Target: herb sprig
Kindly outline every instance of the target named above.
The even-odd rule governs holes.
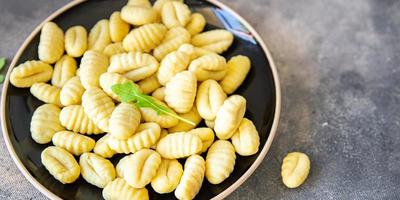
[[[6,59],[4,58],[0,58],[0,71],[1,71],[3,67],[4,67],[6,63]],[[3,74],[0,74],[0,84],[4,81],[4,77],[5,78]]]
[[[191,125],[195,126],[196,124],[195,123],[180,116],[176,114],[167,107],[159,104],[151,97],[142,93],[141,92],[137,86],[130,82],[125,83],[121,84],[116,84],[111,87],[112,91],[120,98],[122,102],[128,103],[132,102],[136,104],[138,107],[149,108],[150,108],[157,112],[158,115],[163,114],[165,114],[171,116]]]

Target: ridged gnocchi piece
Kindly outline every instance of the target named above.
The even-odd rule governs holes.
[[[112,163],[108,160],[96,154],[92,153],[84,153],[80,156],[79,163],[81,170],[81,174],[82,176],[87,182],[100,188],[104,188],[107,184],[115,179],[116,175],[115,169]]]
[[[160,101],[164,101],[165,93],[165,87],[162,87],[157,89],[152,93],[152,97]]]
[[[154,57],[149,54],[137,52],[127,52],[129,53],[118,54],[111,57],[110,65],[107,72],[112,72],[121,74],[127,78],[135,82],[146,78],[151,76],[157,71],[159,67],[159,63]]]
[[[128,0],[127,6],[128,5],[133,6],[137,6],[150,7],[148,8],[152,7],[150,1],[148,0]]]
[[[195,35],[192,39],[192,43],[194,46],[202,48],[220,54],[227,50],[232,44],[234,39],[233,34],[230,32],[226,30],[220,29],[216,30],[213,30],[205,32]]]
[[[170,1],[176,1],[183,2],[183,0],[156,0],[153,6],[153,8],[157,10],[159,12],[161,12],[162,8],[164,5],[166,3]]]
[[[231,94],[232,93],[242,84],[250,70],[251,64],[251,63],[250,59],[246,56],[238,55],[240,56],[235,56],[230,59],[227,64],[227,72],[224,78],[219,82],[222,88],[227,94]]]
[[[160,136],[158,140],[155,144],[150,147],[150,148],[155,150],[157,146],[158,141],[160,140],[169,134],[167,130],[165,129],[161,129],[161,131]]]
[[[61,107],[62,105],[60,101],[60,91],[62,91],[58,88],[49,84],[43,83],[36,83],[32,85],[30,89],[31,94],[37,98],[38,99],[46,103],[53,104],[58,106]]]
[[[168,130],[170,133],[179,132],[185,132],[191,130],[197,126],[202,120],[202,119],[198,112],[196,107],[194,105],[191,110],[189,112],[181,114],[179,114],[179,116],[191,121],[192,122],[196,124],[194,126],[185,122],[181,121],[175,126],[168,129]]]
[[[184,171],[179,184],[178,185],[174,193],[176,198],[181,199],[179,200],[193,199],[198,193],[202,185],[205,173],[205,162],[203,158],[201,156],[197,155],[191,155],[186,161],[184,167]]]
[[[113,12],[109,20],[109,27],[110,37],[112,42],[121,42],[124,38],[129,32],[130,28],[130,25],[123,20],[121,16],[121,12],[115,11],[117,12]]]
[[[64,52],[64,34],[62,29],[56,24],[52,22],[47,22],[43,25],[40,36],[40,40],[38,48],[38,55],[40,60],[50,64],[56,63],[55,62],[60,59]]]
[[[109,63],[108,57],[102,53],[101,53],[97,51],[90,50],[85,52],[81,60],[80,67],[79,76],[82,84],[85,89],[95,88],[100,86],[99,83],[99,79],[100,75],[107,71],[107,70]]]
[[[81,155],[82,153],[89,152],[94,148],[95,144],[95,140],[89,137],[76,133],[68,131],[60,131],[56,133],[55,133],[52,139],[52,141],[54,145],[65,149],[71,153],[75,155]]]
[[[223,79],[226,74],[227,70],[227,66],[225,58],[217,54],[213,53],[211,54],[207,54],[194,60],[193,60],[189,66],[189,71],[193,72],[196,76],[199,82],[200,81],[204,81],[208,79],[212,79],[218,81],[222,79]]]
[[[201,33],[204,29],[206,24],[206,20],[202,14],[198,13],[193,13],[191,16],[190,20],[186,26],[185,28],[186,28],[191,35],[195,35]]]
[[[191,36],[189,32],[184,28],[180,27],[174,27],[176,28],[171,28],[166,34],[162,42],[159,46],[154,49],[153,54],[156,58],[160,61],[168,54],[176,50],[182,45],[190,42]]]
[[[172,160],[168,159],[162,159],[162,161],[156,174],[152,180],[151,183],[152,188],[158,193],[160,194],[169,193],[175,190],[180,180],[183,173],[183,168],[181,164],[175,159]]]
[[[260,140],[258,132],[252,121],[246,118],[243,118],[238,128],[233,135],[231,139],[237,153],[242,156],[249,156],[254,154],[258,152],[259,146],[260,144]]]
[[[123,176],[128,184],[135,188],[142,188],[151,182],[152,178],[156,175],[158,169],[161,163],[161,156],[156,152],[152,150],[148,149],[143,149],[133,154],[124,166],[127,168],[123,170]]]
[[[122,8],[121,13],[121,18],[125,21],[132,25],[137,26],[159,22],[160,21],[160,17],[158,12],[152,8],[151,7],[137,6],[127,5]]]
[[[201,139],[202,143],[202,148],[201,153],[206,152],[209,147],[213,144],[214,140],[214,131],[210,128],[197,128],[187,132],[188,134],[192,134],[197,136]]]
[[[108,143],[111,137],[111,135],[109,134],[107,134],[105,135],[97,141],[93,150],[93,152],[100,156],[104,157],[105,158],[111,158],[116,152],[110,148],[109,144]]]
[[[208,151],[206,158],[206,170],[205,174],[208,181],[212,184],[218,184],[224,181],[232,172],[234,168],[236,156],[234,147],[229,141],[223,140],[218,140],[212,144]]]
[[[205,55],[215,53],[213,52],[202,48],[196,47],[194,47],[194,50],[195,58],[197,58],[201,57]]]
[[[137,83],[140,88],[144,94],[149,94],[156,90],[157,89],[161,87],[161,85],[158,80],[156,75],[153,75],[149,77],[142,80]]]
[[[197,81],[196,76],[192,73],[188,71],[184,71],[177,74],[166,84],[165,88],[165,97],[164,99],[168,106],[172,108],[179,113],[187,113],[192,109],[196,95],[197,87]]]
[[[114,100],[119,101],[120,101],[120,98],[112,91],[111,87],[116,84],[121,84],[129,82],[133,83],[135,85],[132,81],[119,74],[115,73],[107,72],[105,73],[104,73],[100,76],[100,80],[99,80],[101,88],[102,88],[106,94],[114,99]]]
[[[30,130],[32,139],[36,142],[40,144],[45,144],[50,142],[53,136],[56,132],[64,130],[64,128],[61,124],[59,120],[60,110],[61,112],[60,108],[52,104],[44,104],[36,109],[33,114],[30,125]]]
[[[107,185],[103,190],[102,195],[105,200],[148,200],[149,198],[148,192],[146,188],[137,189],[132,187],[128,184],[127,184],[125,180],[121,178],[116,178],[116,179],[109,183]]]
[[[50,173],[55,178],[59,181],[64,184],[68,184],[74,182],[79,177],[80,173],[80,169],[79,165],[75,159],[72,154],[60,147],[50,146],[43,150],[41,154],[41,162]]]
[[[162,85],[164,85],[173,77],[178,73],[187,69],[191,60],[191,58],[187,51],[183,51],[179,50],[173,52],[166,55],[164,59],[161,61],[159,69],[157,73],[157,77],[159,81]],[[182,45],[180,48],[181,49]]]
[[[207,80],[203,82],[202,82],[198,88],[196,99],[196,105],[198,109],[200,115],[203,119],[210,120],[214,120],[218,111],[223,104],[227,96],[219,84],[214,80]]]
[[[84,108],[80,105],[72,105],[70,106],[64,107],[61,111],[59,117],[59,119],[62,125],[67,129],[71,131],[76,132],[83,134],[99,134],[103,132],[103,131],[98,128],[94,123],[93,121],[89,119],[87,115],[84,112]]]
[[[294,152],[287,154],[282,163],[281,172],[282,180],[285,185],[289,188],[296,188],[300,186],[306,179],[309,173],[310,167],[310,160],[308,156],[306,154],[298,152]]]
[[[196,135],[190,134],[188,134],[184,132],[178,132],[180,133],[175,133],[169,134],[158,142],[156,150],[163,158],[172,159],[184,158],[189,156],[195,154],[199,153],[202,149],[202,142],[200,138]]]
[[[65,83],[60,92],[60,101],[63,106],[77,105],[81,104],[81,99],[83,94],[85,90],[80,81],[80,78],[78,77],[74,77],[70,79]]]
[[[160,136],[161,130],[160,126],[158,124],[154,123],[144,123],[139,125],[135,134],[132,135],[132,136],[125,140],[121,140],[114,138],[115,137],[110,138],[108,143],[111,149],[118,153],[126,153],[124,154],[134,153],[140,150],[145,148],[149,148],[157,142]]]
[[[215,120],[205,120],[205,122],[206,126],[212,129],[214,129],[215,124]]]
[[[121,42],[116,42],[118,43],[112,43],[106,46],[103,52],[103,54],[109,57],[110,58],[114,55],[119,54],[126,53],[123,47]]]
[[[65,34],[65,49],[68,55],[74,57],[81,57],[87,49],[88,37],[88,35],[86,29],[82,26],[73,26],[68,29]]]
[[[109,132],[113,138],[119,139],[121,140],[125,140],[132,136],[135,132],[139,125],[140,124],[141,114],[139,110],[134,104],[128,103],[120,103],[114,110],[109,120]]]
[[[154,122],[159,124],[161,128],[170,128],[177,125],[179,122],[179,120],[177,118],[169,116],[170,115],[160,114],[156,114],[158,113],[154,110],[150,108],[141,107],[140,110],[142,115],[142,119],[146,122]],[[168,107],[166,104],[154,98],[153,99],[157,104],[162,105],[166,107]],[[173,112],[175,111],[170,110]]]
[[[124,38],[123,42],[123,46],[126,51],[141,52],[149,53],[147,52],[149,52],[159,45],[162,41],[167,31],[167,28],[162,24],[156,23],[152,23],[154,24],[147,24],[133,30]]]
[[[119,160],[116,166],[116,173],[118,178],[123,178],[124,176],[124,170],[127,169],[126,164],[127,164],[131,161],[129,161],[133,155],[134,154],[130,154],[126,156],[125,156]]]
[[[169,28],[171,28],[179,26],[183,27],[188,23],[189,23],[191,15],[191,11],[187,5],[181,2],[177,1],[171,1],[167,2],[162,6],[161,13],[162,22]]]
[[[97,22],[90,31],[89,33],[88,40],[88,49],[91,50],[95,50],[101,52],[103,52],[104,48],[111,43],[110,31],[109,24],[109,20],[104,19]]]
[[[62,88],[65,83],[70,79],[75,76],[75,75],[77,68],[77,63],[74,58],[67,55],[64,55],[55,65],[53,73],[51,82],[52,84],[53,85],[57,87]]]
[[[215,125],[214,129],[217,137],[220,139],[229,139],[234,135],[235,131],[239,126],[242,120],[246,110],[246,99],[243,97],[239,95],[232,95],[226,99],[221,107],[217,113],[215,121]]]
[[[10,77],[10,82],[16,87],[22,88],[26,88],[30,87],[35,83],[43,83],[48,81],[51,79],[53,72],[53,67],[45,62],[32,60],[33,61],[27,61],[19,65],[13,69],[11,74]]]
[[[109,119],[115,107],[115,106],[111,98],[107,96],[108,95],[101,90],[102,89],[96,88],[91,88],[93,89],[86,90],[83,95],[82,98],[82,105],[84,109],[84,111],[87,115],[96,125],[98,127],[104,132],[108,132],[109,128]]]

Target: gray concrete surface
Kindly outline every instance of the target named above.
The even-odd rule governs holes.
[[[257,29],[268,45],[275,59],[281,79],[283,98],[282,116],[278,134],[267,157],[252,177],[228,198],[233,200],[244,199],[400,199],[400,111],[400,12],[400,1],[392,0],[332,0],[328,1],[310,0],[222,0],[245,18]],[[58,8],[69,1],[65,0],[0,0],[0,55],[11,59],[24,39],[38,23]],[[4,142],[0,139],[0,199],[45,199],[42,195],[26,181],[16,168],[6,150]],[[309,154],[312,161],[311,173],[304,185],[297,189],[286,189],[280,181],[280,163],[285,154],[291,151],[301,151]]]

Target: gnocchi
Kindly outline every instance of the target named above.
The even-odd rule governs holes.
[[[157,11],[150,7],[139,6],[127,5],[122,8],[121,13],[121,18],[125,21],[132,25],[137,26],[159,22],[160,21],[160,17]]]
[[[27,88],[31,87],[34,83],[43,83],[48,81],[51,79],[53,72],[53,67],[45,62],[32,60],[33,61],[27,61],[19,65],[15,68],[12,71],[10,77],[10,82],[16,87],[23,88]]]
[[[149,94],[151,93],[157,89],[161,87],[161,85],[158,80],[155,74],[151,76],[142,80],[137,83],[139,87],[144,94]]]
[[[30,89],[31,94],[37,98],[38,99],[46,103],[53,104],[58,106],[61,107],[62,105],[60,101],[60,89],[54,86],[44,83],[36,83],[32,85]]]
[[[157,89],[152,93],[152,97],[160,101],[164,101],[165,93],[165,87],[162,87]]]
[[[123,20],[121,14],[122,16],[121,12],[115,11],[110,17],[109,22],[109,26],[110,38],[112,42],[121,42],[125,36],[129,33],[130,27],[130,25]]]
[[[90,50],[85,52],[81,60],[80,67],[79,75],[81,82],[81,83],[85,89],[87,89],[99,87],[99,79],[100,75],[107,71],[108,66],[109,62],[107,56],[97,51]]]
[[[243,82],[250,70],[251,64],[250,60],[249,58],[245,56],[240,55],[238,56],[233,57],[228,61],[227,66],[227,72],[224,78],[219,82],[223,90],[228,94],[230,94],[234,92]]]
[[[204,29],[206,24],[206,20],[202,14],[198,13],[193,13],[191,16],[189,23],[185,27],[187,30],[191,35],[195,35],[201,33]]]
[[[109,57],[110,58],[114,55],[119,54],[126,53],[123,47],[121,42],[116,42],[118,43],[112,43],[106,46],[104,50],[103,49],[103,54]]]
[[[203,158],[201,156],[197,155],[192,155],[186,160],[184,168],[184,171],[180,181],[175,191],[175,197],[181,200],[186,199],[192,199],[196,196],[200,189],[204,178],[205,172],[205,162]]]
[[[178,132],[180,133],[175,133],[169,134],[160,140],[157,145],[156,150],[163,158],[172,159],[184,158],[189,156],[195,154],[199,153],[202,149],[202,142],[200,138],[196,135],[190,134],[188,134],[184,132]]]
[[[180,50],[167,54],[165,57],[161,62],[157,73],[157,77],[161,85],[166,85],[167,82],[178,73],[182,71],[186,70],[191,60],[189,54],[188,56],[188,52],[192,49],[184,49],[188,51],[184,51]],[[190,44],[189,48],[193,48]]]
[[[202,82],[199,87],[197,92],[196,99],[196,105],[198,109],[200,115],[203,119],[208,120],[214,120],[218,111],[223,104],[227,96],[219,84],[214,80],[207,80],[203,82]]]
[[[310,160],[306,154],[298,152],[294,152],[287,154],[282,163],[281,174],[283,183],[289,188],[296,188],[300,186],[306,179],[309,173],[310,167]]]
[[[110,72],[105,72],[107,73],[104,73],[100,76],[99,83],[101,87],[106,94],[114,99],[114,100],[119,101],[120,101],[120,98],[113,92],[111,87],[115,84],[120,84],[130,82],[132,83],[132,81],[123,76],[119,74]]]
[[[218,140],[212,144],[208,151],[206,158],[206,168],[205,175],[208,181],[213,184],[218,184],[224,181],[232,172],[234,168],[236,156],[235,154],[235,150],[233,146],[229,141],[223,140]]]
[[[134,6],[141,6],[150,8],[151,6],[151,4],[149,0],[128,0],[128,1],[127,5]]]
[[[64,128],[61,124],[58,118],[59,118],[60,114],[60,108],[52,104],[45,104],[37,108],[33,114],[30,125],[30,130],[32,139],[36,142],[40,144],[45,144],[50,142],[51,141],[53,136],[56,132],[64,130]]]
[[[102,188],[106,187],[107,184],[115,179],[116,175],[115,169],[112,163],[108,160],[104,158],[93,153],[84,153],[80,156],[79,163],[82,177],[88,182],[93,185],[98,186],[96,187]]]
[[[75,155],[81,155],[82,153],[89,152],[93,149],[95,145],[95,141],[91,138],[80,134],[68,131],[61,131],[56,133],[55,133],[52,139],[52,141],[54,145],[65,149],[71,153]]]
[[[109,24],[109,20],[104,19],[99,21],[98,21],[90,31],[89,33],[88,40],[88,48],[89,50],[93,50],[101,52],[103,52],[104,48],[111,43],[110,31]]]
[[[197,136],[201,139],[202,143],[202,149],[200,153],[206,152],[209,147],[213,144],[214,140],[214,131],[210,128],[197,128],[187,132],[188,134],[192,134]]]
[[[52,64],[59,60],[63,54],[64,52],[64,35],[63,30],[58,27],[58,25],[53,22],[47,22],[43,25],[40,36],[40,40],[38,48],[38,55],[39,59],[47,63]]]
[[[67,106],[62,109],[59,115],[59,120],[64,127],[69,130],[83,134],[99,134],[103,132],[103,131],[99,129],[89,117],[84,113],[84,108],[80,105],[70,105],[72,106]]]
[[[194,125],[192,125],[182,121],[178,121],[180,122],[175,126],[168,129],[168,131],[172,133],[177,132],[182,132],[189,131],[196,127],[202,120],[202,119],[198,112],[196,107],[194,105],[191,110],[189,112],[181,114],[179,114],[179,116],[191,121],[192,122],[196,124]]]
[[[179,120],[169,115],[160,115],[154,110],[150,108],[142,107],[140,109],[142,115],[142,119],[146,122],[154,122],[160,125],[161,128],[170,128],[176,126],[179,122]],[[158,104],[166,107],[168,106],[164,103],[154,98],[152,99]],[[175,112],[171,110],[171,112],[176,114]]]
[[[192,61],[188,69],[196,75],[198,81],[204,81],[208,79],[212,79],[218,81],[222,79],[223,79],[226,74],[227,70],[227,66],[225,58],[217,54],[213,53],[209,54],[207,54]]]
[[[147,52],[149,52],[159,45],[162,41],[167,31],[167,28],[162,24],[156,23],[152,23],[154,24],[147,24],[133,30],[123,39],[123,46],[126,51],[141,52],[149,53]]]
[[[81,83],[80,78],[76,76],[67,81],[62,88],[60,92],[60,101],[63,106],[77,105],[81,104],[81,102],[82,96],[85,90]]]
[[[72,183],[79,177],[80,173],[80,168],[77,162],[73,156],[67,151],[60,147],[50,146],[43,150],[41,154],[41,162],[50,173],[52,175],[59,181],[64,184]]]
[[[132,187],[128,184],[127,184],[125,180],[121,178],[116,178],[116,179],[106,185],[106,186],[103,190],[102,194],[104,199],[107,200],[128,200],[126,199],[133,200],[148,200],[149,198],[148,192],[146,188],[137,189]]]
[[[166,3],[170,1],[176,1],[183,2],[183,0],[156,0],[153,6],[153,8],[159,12],[161,12],[162,8],[164,5]]]
[[[165,3],[164,4],[161,9],[161,15],[162,21],[169,29],[179,26],[183,27],[190,21],[191,13],[189,7],[185,4],[181,2],[177,1],[169,1]]]
[[[158,169],[156,174],[152,180],[151,183],[152,188],[158,193],[162,194],[167,193],[173,192],[176,188],[179,183],[180,180],[183,173],[183,168],[181,164],[175,159],[174,160],[166,159],[162,159],[162,161]]]
[[[87,115],[95,124],[97,126],[104,132],[108,132],[109,124],[109,119],[115,107],[115,106],[111,98],[106,95],[101,89],[97,88],[91,88],[93,89],[86,90],[83,95],[82,98],[82,105],[84,109],[84,111]]]
[[[107,134],[105,135],[97,141],[93,150],[93,152],[100,156],[104,157],[105,158],[111,158],[116,152],[110,148],[109,144],[108,144],[111,137],[111,135],[109,134]]]
[[[65,55],[56,63],[54,69],[51,82],[52,84],[53,85],[57,87],[62,88],[65,83],[70,79],[75,76],[77,68],[77,63],[74,58],[71,57],[67,55]]]
[[[192,44],[197,47],[199,47],[219,54],[224,52],[232,45],[234,38],[232,33],[226,30],[218,29],[220,30],[213,30],[201,33],[194,36],[193,36],[192,40]]]
[[[252,121],[246,118],[243,118],[238,128],[233,135],[231,139],[237,153],[242,156],[249,156],[254,154],[258,152],[259,144],[260,146],[260,140],[258,132]]]
[[[82,26],[73,26],[68,29],[65,34],[65,49],[67,54],[72,57],[81,57],[87,49],[87,44],[88,36],[86,29]]]
[[[187,113],[192,109],[196,95],[197,87],[197,80],[194,74],[188,71],[184,71],[177,74],[166,84],[165,89],[165,97],[164,99],[166,103],[178,113]]]
[[[223,104],[217,113],[215,120],[215,124],[214,128],[216,135],[219,139],[230,139],[235,132],[234,131],[239,127],[240,123],[242,120],[246,110],[246,99],[243,97],[239,95],[233,95],[231,96],[225,100]]]
[[[180,27],[176,27],[171,29],[166,33],[166,35],[161,44],[153,50],[153,54],[157,59],[161,61],[166,55],[178,49],[182,44],[189,43],[191,38],[191,36],[189,32],[184,28]]]
[[[133,104],[127,103],[121,103],[113,111],[109,120],[109,132],[113,138],[119,139],[121,140],[125,140],[127,139],[134,134],[136,130],[140,123],[141,114],[137,107]]]

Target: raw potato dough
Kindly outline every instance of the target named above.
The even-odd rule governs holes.
[[[55,134],[52,139],[53,144],[56,146],[61,147],[65,149],[71,153],[77,156],[83,154],[81,153],[89,152],[94,148],[95,144],[95,140],[89,137],[76,133],[68,131],[62,131],[55,133]]]
[[[178,133],[174,133],[170,134],[163,138],[158,142],[156,150],[163,158],[172,159],[184,158],[189,156],[195,154],[199,153],[202,149],[202,142],[200,138],[196,135],[190,134],[188,134],[184,132],[180,132]],[[181,145],[176,145],[176,144],[180,144]]]
[[[13,69],[11,74],[10,77],[10,82],[16,87],[23,88],[27,88],[31,87],[34,83],[44,83],[50,80],[52,76],[53,72],[53,67],[45,62],[32,60],[33,61],[27,61],[19,65]]]
[[[282,163],[281,174],[283,183],[289,188],[296,188],[300,186],[305,180],[307,177],[309,173],[310,167],[310,160],[306,154],[298,152],[292,152],[287,155],[284,159]]]
[[[62,88],[60,92],[60,101],[63,106],[77,105],[81,104],[81,102],[82,96],[85,90],[80,81],[80,78],[76,76],[67,81]]]
[[[146,188],[137,189],[132,187],[128,184],[127,184],[125,180],[121,178],[118,178],[113,181],[107,184],[107,185],[103,190],[102,194],[104,199],[107,200],[148,200],[149,198],[148,192]]]
[[[159,45],[162,41],[165,36],[166,31],[167,33],[167,29],[163,24],[155,23],[153,24],[147,24],[140,27],[132,30],[123,40],[123,46],[126,51],[141,52],[149,52]]]
[[[73,26],[68,29],[65,34],[65,48],[66,52],[69,56],[76,57],[81,57],[87,49],[87,43],[88,38],[86,29],[82,26]]]
[[[242,156],[249,156],[254,154],[258,152],[259,147],[260,143],[260,140],[258,132],[252,121],[248,120],[247,118],[243,118],[238,128],[234,134],[231,139],[237,153]]]
[[[228,62],[227,65],[227,73],[223,79],[219,82],[222,88],[227,94],[231,94],[232,93],[242,84],[246,77],[249,71],[250,71],[251,63],[250,59],[248,57],[239,55],[239,56],[232,57]]]
[[[139,110],[136,106],[136,105],[129,103],[120,103],[114,110],[109,120],[109,132],[113,138],[119,139],[121,140],[125,140],[127,139],[134,134],[140,123],[141,115]]]
[[[31,94],[37,98],[38,99],[46,103],[57,105],[57,106],[62,107],[62,105],[60,101],[60,91],[62,91],[58,88],[49,84],[43,83],[36,83],[32,85],[30,89]]]
[[[208,151],[206,159],[206,177],[209,182],[213,184],[218,184],[224,181],[232,172],[234,168],[236,156],[234,147],[229,141],[223,140],[218,140],[212,144]]]
[[[165,97],[164,99],[168,106],[172,108],[179,113],[187,113],[192,109],[196,95],[197,87],[197,81],[196,76],[192,73],[188,71],[184,71],[177,74],[166,84],[165,88]]]
[[[116,175],[115,169],[112,163],[108,160],[96,154],[92,153],[85,153],[80,156],[79,163],[81,170],[81,174],[84,179],[88,182],[100,188],[104,188],[107,184],[115,179]]]
[[[103,52],[104,48],[111,43],[110,31],[109,26],[109,20],[104,19],[99,21],[98,21],[90,31],[89,33],[88,40],[88,49],[91,50],[95,50],[101,52]]]
[[[31,120],[30,127],[31,136],[34,141],[40,144],[45,144],[50,142],[53,136],[56,132],[64,130],[64,128],[61,124],[58,118],[59,118],[60,114],[60,108],[52,104],[44,104],[35,110]]]
[[[93,121],[89,119],[87,115],[84,112],[84,108],[80,105],[72,105],[70,106],[64,107],[61,111],[59,117],[59,119],[61,123],[65,128],[74,132],[80,133],[83,134],[99,134],[103,132],[95,125]]]
[[[113,111],[115,107],[115,106],[111,98],[102,90],[98,88],[94,88],[92,89],[86,90],[82,97],[82,105],[86,114],[102,131],[107,132],[108,132],[109,128],[109,120]]]
[[[194,46],[220,54],[227,50],[232,44],[234,39],[233,34],[226,30],[220,29],[218,30],[214,30],[205,32],[195,35],[192,39],[192,43]]]
[[[223,104],[217,113],[215,121],[214,129],[217,137],[220,139],[229,139],[233,136],[234,132],[239,126],[244,116],[246,109],[246,99],[243,97],[239,95],[233,95],[231,96],[225,100]]]
[[[181,200],[192,199],[196,196],[200,189],[201,188],[205,173],[205,162],[203,158],[201,156],[197,155],[192,155],[187,159],[185,163],[184,170],[181,180],[175,191],[175,197]]]
[[[156,175],[154,177],[151,182],[152,187],[157,193],[161,194],[173,192],[176,188],[179,183],[180,180],[183,173],[183,168],[181,164],[175,159],[171,160],[167,159],[162,159],[162,161]]]
[[[93,150],[93,152],[105,158],[111,158],[116,152],[109,147],[109,144],[108,144],[111,137],[110,134],[107,134],[105,135],[97,141]]]
[[[43,25],[40,36],[40,40],[38,48],[38,55],[39,59],[47,63],[52,64],[59,60],[63,54],[64,52],[64,35],[63,30],[58,27],[58,25],[52,22],[47,22]]]

